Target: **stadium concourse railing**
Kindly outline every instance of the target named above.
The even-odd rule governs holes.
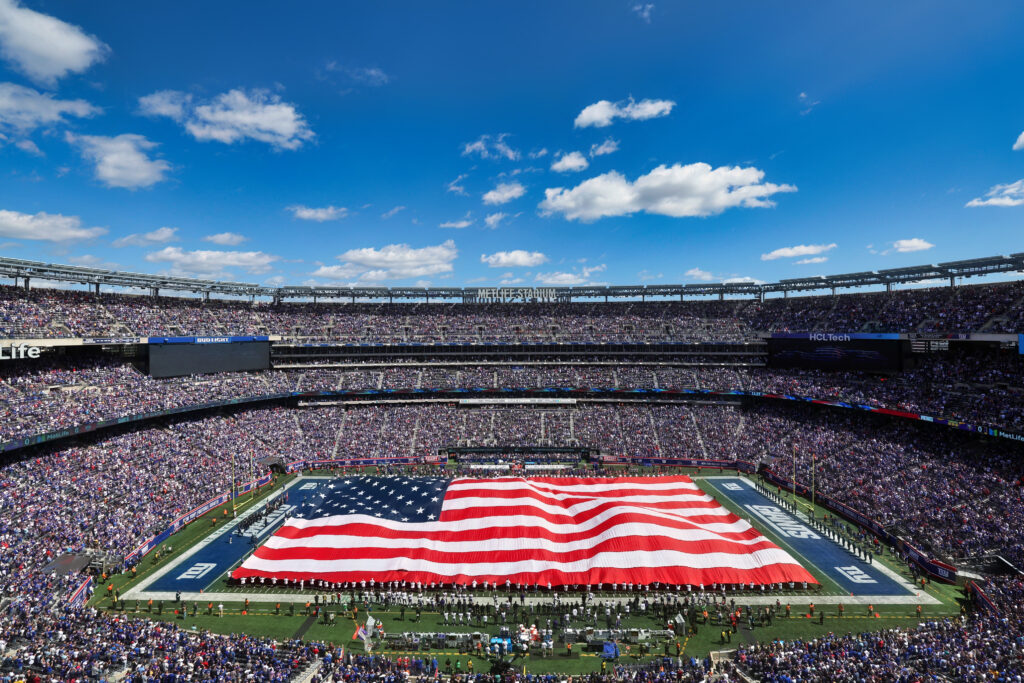
[[[815,492],[815,503],[867,530],[892,547],[896,547],[911,561],[933,578],[944,583],[957,584],[957,569],[949,564],[931,558],[911,543],[888,532],[883,525],[842,503],[822,494]],[[798,495],[810,499],[810,488],[797,481],[795,487],[792,481],[776,474],[767,467],[758,468],[755,464],[745,461],[698,460],[673,458],[635,458],[627,456],[603,456],[602,461],[607,463],[638,464],[648,466],[666,466],[696,468],[716,468],[722,470],[733,470],[749,474],[759,473],[767,481],[788,491],[793,491]]]

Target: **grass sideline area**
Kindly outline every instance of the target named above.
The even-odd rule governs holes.
[[[95,577],[95,592],[87,605],[99,607],[109,606],[111,600],[108,596],[107,587],[111,585],[121,594],[163,567],[175,560],[193,546],[218,529],[225,521],[225,512],[230,516],[233,503],[229,502],[217,507],[187,525],[151,551],[134,567],[135,571],[129,571],[110,575],[105,580],[101,577]],[[245,494],[235,499],[235,513],[240,514],[254,507],[285,487],[296,476],[292,474],[274,476],[271,483],[250,494]]]
[[[792,595],[792,618],[779,617],[770,625],[749,630],[744,619],[729,642],[722,643],[722,625],[698,624],[696,633],[678,640],[682,656],[702,658],[714,651],[735,649],[738,645],[782,639],[809,639],[828,634],[862,633],[897,627],[910,627],[923,620],[959,615],[964,598],[959,587],[930,582],[925,589],[943,604],[925,606],[920,620],[913,605],[877,605],[870,617],[863,606],[848,605],[841,619],[836,605],[818,605],[813,619],[806,617],[809,595]],[[247,610],[243,600],[212,604],[207,601],[187,601],[189,616],[176,615],[173,601],[157,603],[127,601],[125,612],[128,617],[170,621],[219,634],[245,633],[282,640],[294,638],[350,646],[361,652],[362,644],[351,639],[358,625],[340,605],[331,605],[323,609],[337,613],[333,626],[305,614],[305,602],[298,603],[293,595],[261,588],[260,602],[252,601]],[[135,576],[129,573],[116,575],[98,585],[90,605],[106,610],[112,609],[105,586],[112,583],[121,593],[175,559],[215,530],[213,519],[221,523],[225,507],[221,506],[193,522],[143,559]],[[517,657],[516,667],[534,673],[554,672],[572,674],[600,671],[601,661],[596,653],[582,652],[583,643],[574,645],[572,657],[566,657],[564,646],[548,659],[534,654]],[[388,633],[417,632],[498,632],[493,622],[489,627],[443,625],[440,613],[423,612],[419,622],[414,623],[414,610],[406,610],[404,620],[395,608],[388,612],[371,610],[375,618],[382,620]],[[651,642],[651,654],[641,659],[638,645],[622,646],[623,661],[653,660],[676,653],[675,641]],[[416,652],[378,647],[376,653],[400,656],[437,656],[443,666],[443,658],[461,659],[464,672],[470,655],[451,650],[421,650]],[[702,468],[699,476],[696,469],[687,472],[699,486],[742,517],[744,512],[701,476],[719,476],[717,469]],[[294,477],[286,474],[254,495],[238,499],[240,514],[278,491]],[[622,628],[660,629],[664,627],[655,617],[634,615],[622,619]],[[809,569],[823,585],[822,594],[844,595],[836,584],[810,565]],[[875,556],[877,560],[910,580],[909,570],[894,558]],[[226,576],[220,576],[210,590],[221,592],[255,592],[227,587]],[[485,658],[473,656],[475,671],[486,671]],[[770,528],[750,520],[763,533],[778,543]],[[818,622],[821,610],[825,611],[824,625]],[[803,511],[810,502],[799,499]],[[743,604],[743,596],[736,596],[738,606]],[[816,508],[818,519],[826,511]],[[779,596],[783,606],[787,604],[786,596]],[[329,472],[317,472],[313,475],[330,476]]]
[[[182,618],[174,613],[175,606],[168,601],[160,614],[155,603],[150,614],[146,605],[140,605],[138,614],[129,607],[127,616],[167,621],[224,634],[247,633],[281,640],[293,638],[301,631],[303,640],[349,646],[362,653],[362,644],[351,639],[358,624],[336,606],[330,606],[326,611],[338,611],[334,626],[319,621],[310,624],[302,605],[296,604],[294,615],[289,615],[289,602],[282,601],[280,613],[271,605],[253,603],[247,614],[242,613],[245,606],[243,602],[224,602],[224,616],[219,616],[218,603],[209,611],[206,604],[199,604],[199,615]],[[713,651],[735,649],[738,645],[777,639],[810,639],[830,633],[839,634],[871,632],[889,628],[914,626],[919,621],[912,609],[906,614],[899,614],[900,610],[877,610],[879,618],[851,614],[850,610],[840,619],[834,606],[827,606],[824,624],[805,616],[806,604],[799,611],[794,604],[794,617],[776,619],[772,626],[758,627],[751,632],[742,623],[729,642],[723,643],[720,636],[724,626],[697,624],[697,634],[677,639],[683,656],[703,658]],[[595,653],[581,652],[584,644],[575,644],[571,659],[564,656],[564,647],[549,659],[532,654],[522,658],[529,672],[579,673],[598,671],[601,663]],[[469,626],[445,626],[437,613],[423,613],[420,622],[414,622],[414,615],[407,611],[403,621],[398,612],[372,610],[373,617],[382,620],[388,633],[414,632],[471,632],[484,630]],[[405,655],[458,656],[455,650],[434,649],[414,651],[380,647],[373,650],[378,654]],[[652,617],[630,617],[622,620],[623,628],[656,628],[661,625]],[[675,641],[651,643],[652,654],[642,659],[653,660],[663,656],[667,644],[669,656],[675,656]],[[640,659],[638,646],[633,644],[628,651],[622,646],[623,660]],[[935,619],[941,615],[926,609],[921,620]],[[484,658],[476,658],[479,666]]]

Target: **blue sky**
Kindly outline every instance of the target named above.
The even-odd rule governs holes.
[[[0,0],[0,256],[275,284],[459,285],[707,282],[741,278],[764,280],[877,269],[1024,251],[1024,51],[1020,38],[1024,9],[1020,3],[374,2],[80,2],[49,0]]]

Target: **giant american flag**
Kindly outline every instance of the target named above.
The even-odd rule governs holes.
[[[815,579],[788,554],[696,486],[688,476],[665,477],[573,478],[464,478],[348,477],[321,484],[312,504],[307,503],[232,574],[234,578],[257,577],[337,583],[356,581],[480,584],[573,585],[626,584],[710,585],[717,583],[769,584],[789,581],[815,583]]]

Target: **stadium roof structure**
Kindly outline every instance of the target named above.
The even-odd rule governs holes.
[[[290,299],[305,300],[313,299],[388,300],[460,301],[467,303],[486,301],[576,301],[584,299],[636,298],[703,297],[747,296],[762,299],[766,294],[829,290],[882,285],[889,291],[893,285],[940,279],[955,285],[956,279],[1024,271],[1024,252],[1005,256],[996,256],[928,265],[844,274],[787,279],[772,283],[737,282],[672,285],[587,286],[540,288],[507,288],[290,286],[273,287],[256,284],[143,274],[69,265],[62,265],[0,257],[0,276],[23,280],[27,288],[33,278],[67,283],[91,285],[98,294],[101,286],[145,289],[155,296],[162,290],[190,292],[208,298],[212,294],[249,298],[266,297],[277,302]]]

